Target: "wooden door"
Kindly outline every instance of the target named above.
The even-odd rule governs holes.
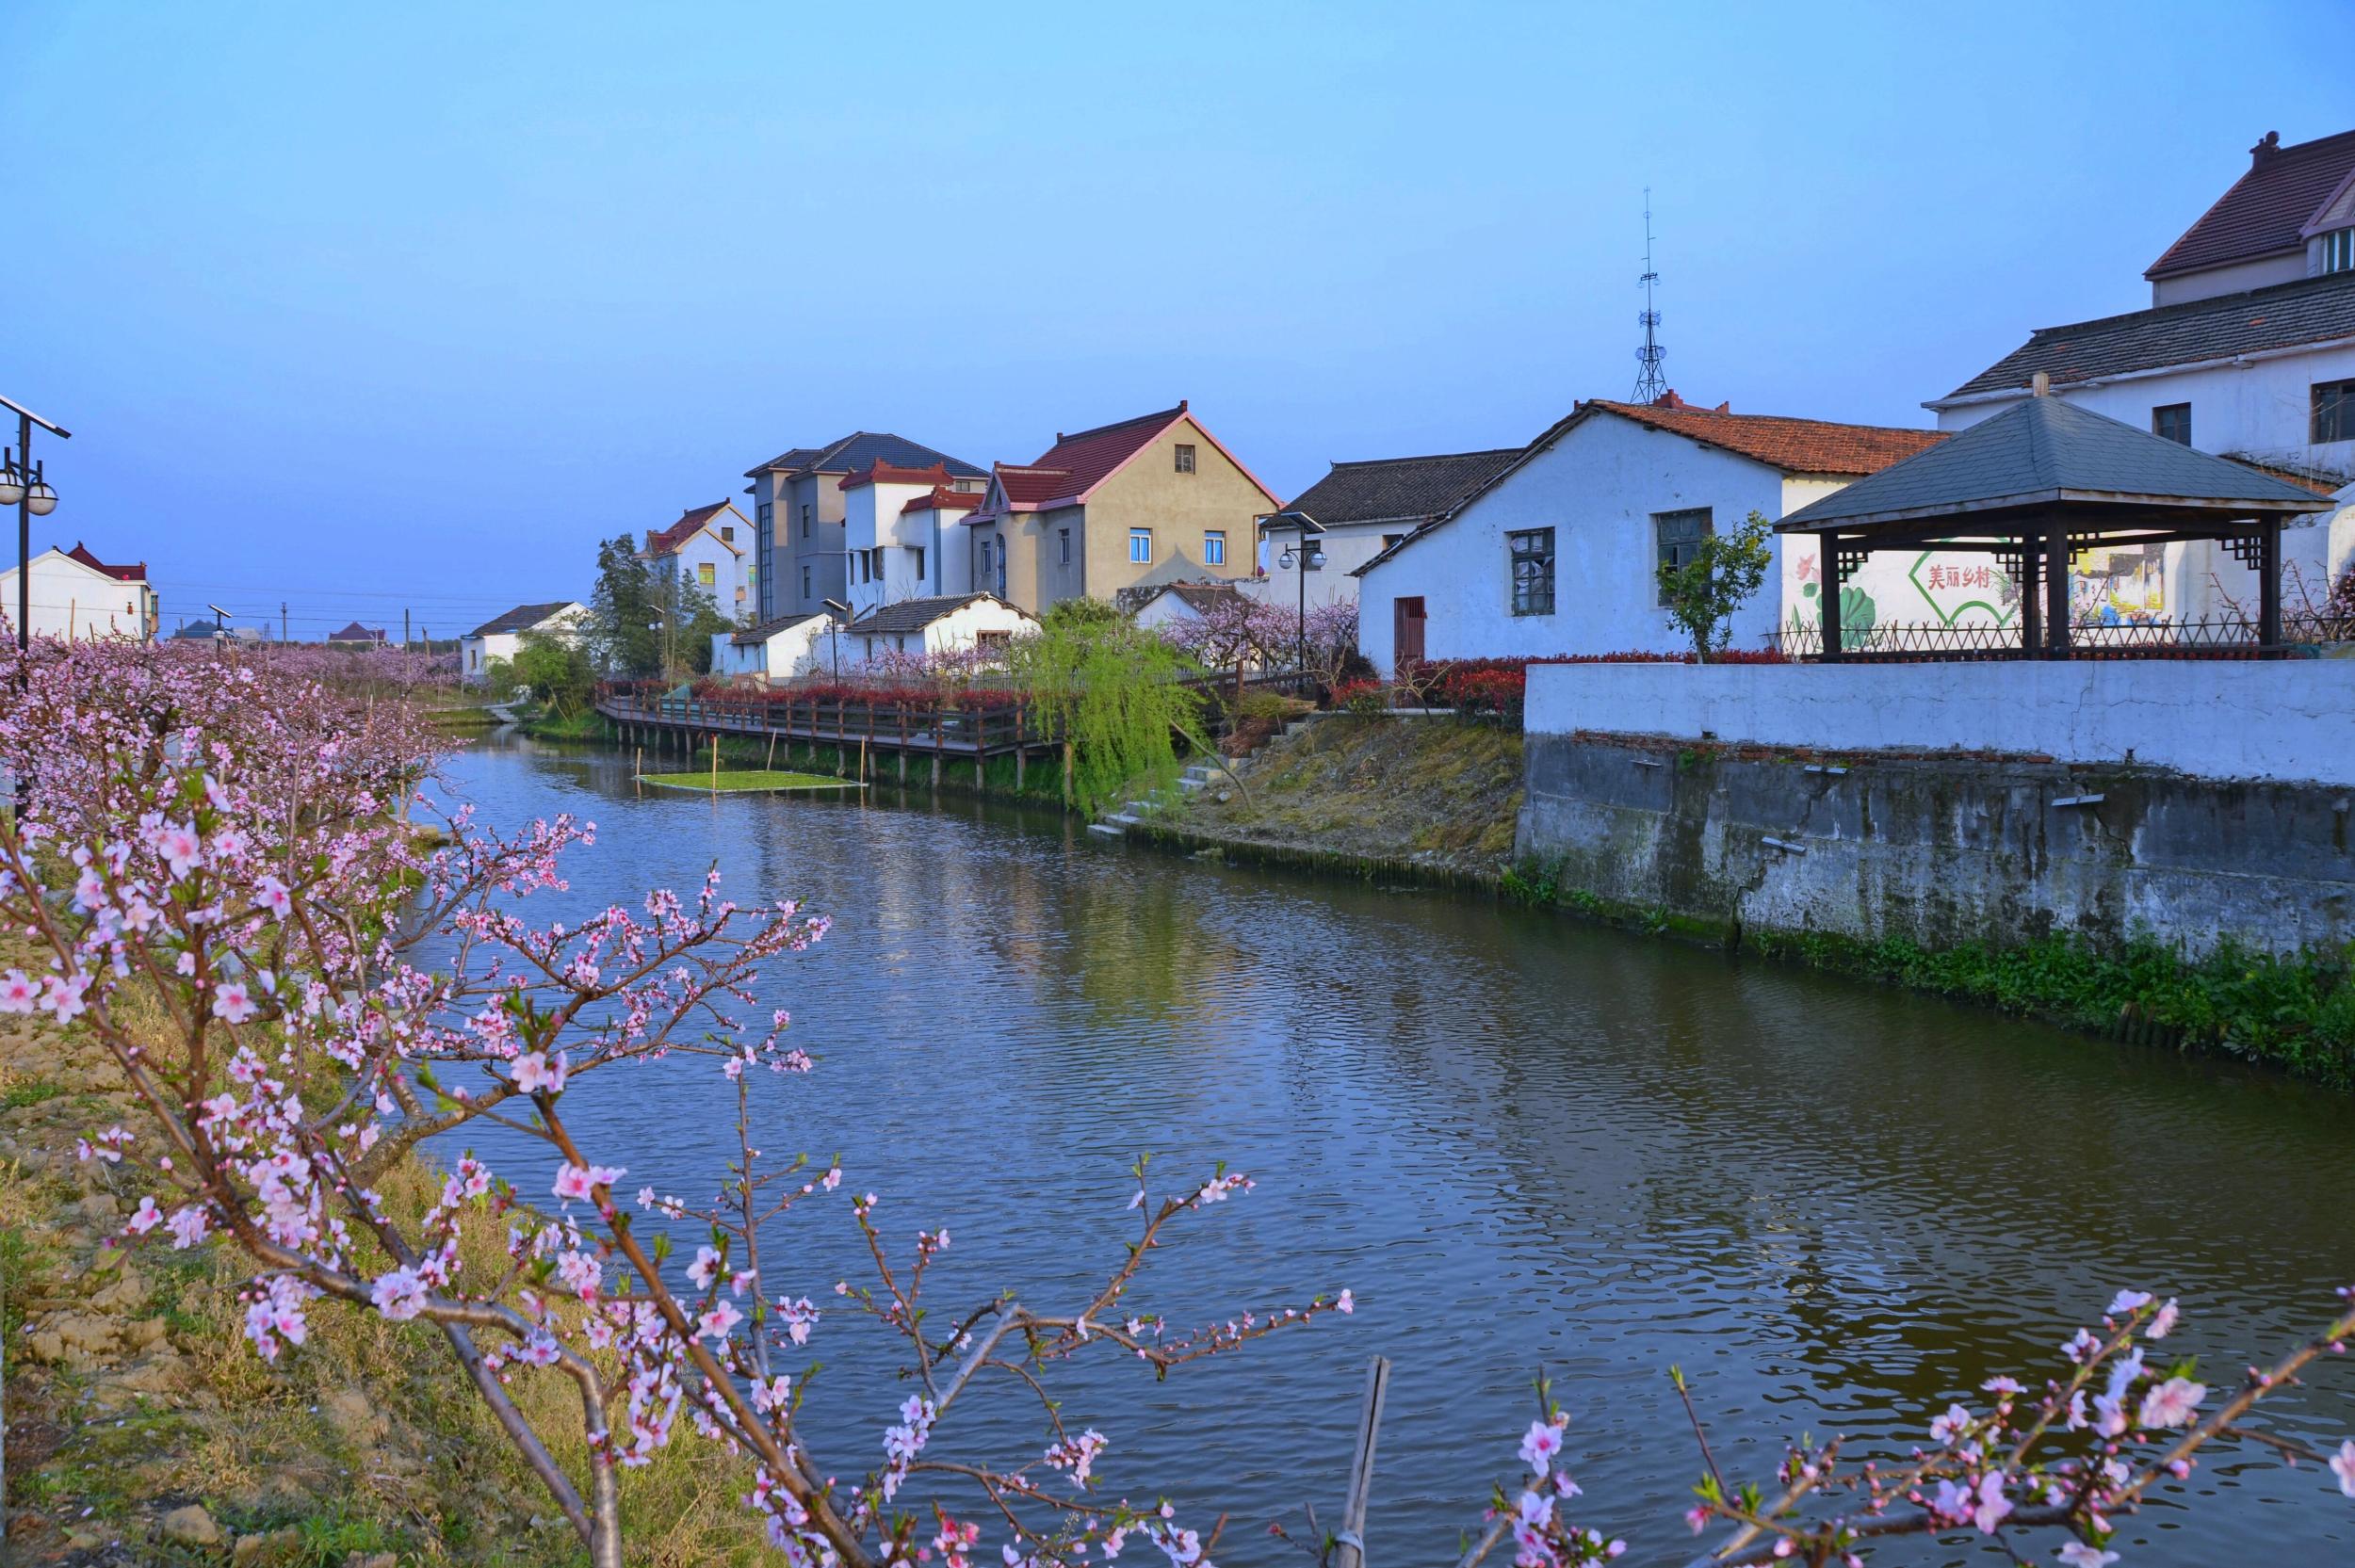
[[[1421,662],[1425,655],[1425,602],[1422,596],[1398,597],[1394,602],[1394,665],[1401,668]]]

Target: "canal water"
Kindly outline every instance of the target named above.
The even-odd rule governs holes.
[[[2323,1321],[2355,1270],[2355,1102],[2234,1066],[2087,1040],[1929,999],[1477,902],[1196,863],[1093,839],[1071,821],[955,798],[640,796],[622,759],[493,739],[450,764],[447,788],[504,827],[567,811],[595,821],[599,842],[570,859],[571,891],[531,900],[544,918],[696,882],[715,859],[740,897],[801,897],[836,921],[822,945],[774,968],[760,1001],[790,1010],[818,1074],[758,1084],[756,1140],[769,1155],[842,1156],[847,1188],[883,1194],[877,1219],[895,1248],[945,1224],[952,1240],[927,1290],[937,1321],[1011,1289],[1040,1310],[1069,1309],[1116,1265],[1133,1227],[1125,1167],[1142,1150],[1173,1185],[1227,1160],[1259,1186],[1175,1236],[1130,1299],[1180,1326],[1352,1287],[1358,1309],[1154,1381],[1133,1363],[1092,1356],[1061,1375],[1066,1419],[1110,1434],[1097,1472],[1113,1494],[1173,1496],[1196,1525],[1228,1513],[1222,1562],[1299,1561],[1265,1527],[1338,1519],[1367,1358],[1394,1363],[1367,1540],[1380,1563],[1451,1561],[1532,1416],[1540,1371],[1574,1414],[1566,1457],[1586,1492],[1576,1516],[1631,1539],[1630,1561],[1685,1562],[1695,1545],[1677,1519],[1700,1467],[1666,1372],[1681,1364],[1728,1476],[1768,1482],[1782,1443],[1806,1431],[1852,1433],[1851,1453],[1901,1453],[1948,1400],[2001,1371],[2034,1382],[2058,1370],[2057,1344],[2125,1285],[2181,1296],[2187,1324],[2170,1342],[2220,1385]],[[2261,1541],[2285,1564],[2355,1561],[2355,1509],[2321,1469],[2223,1450],[2120,1532],[2121,1568],[2218,1562]],[[770,1239],[771,1284],[829,1308],[814,1340],[809,1440],[834,1473],[866,1471],[901,1397],[892,1345],[834,1297],[835,1281],[867,1277],[845,1208],[809,1206]],[[702,1197],[734,1151],[734,1088],[704,1061],[675,1059],[583,1078],[564,1104],[594,1155],[663,1189]],[[935,1451],[1010,1463],[1036,1458],[1042,1427],[1009,1387],[944,1424]],[[2273,1407],[2276,1428],[2331,1447],[2355,1431],[2355,1368],[2339,1363]],[[1961,1539],[1875,1561],[1988,1561]]]

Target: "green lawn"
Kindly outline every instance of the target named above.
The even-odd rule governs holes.
[[[716,788],[722,792],[768,792],[817,788],[842,789],[860,787],[854,781],[795,771],[756,769],[749,770],[723,770],[716,775]],[[709,793],[714,787],[714,776],[709,770],[639,776],[642,783],[664,788]]]

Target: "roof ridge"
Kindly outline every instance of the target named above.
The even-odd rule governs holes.
[[[2234,299],[2252,299],[2258,296],[2285,296],[2293,292],[2327,292],[2334,286],[2355,286],[2355,273],[2327,273],[2262,285],[2255,288],[2120,312],[2114,315],[2031,329],[2031,339],[2044,333],[2100,327],[2137,318],[2152,318],[2218,309]]]
[[[1132,426],[1154,421],[1167,422],[1191,412],[1187,400],[1181,399],[1179,404],[1167,410],[1113,421],[1097,427],[1068,432],[1059,432],[1055,445],[1059,446],[1072,441],[1107,433]]]
[[[1691,407],[1662,409],[1648,403],[1632,403],[1613,399],[1595,398],[1587,401],[1616,410],[1632,410],[1657,415],[1702,416],[1747,421],[1768,421],[1834,428],[1916,433],[1939,433],[1911,426],[1898,426],[1823,419],[1801,415],[1742,412],[1733,411]]]
[[[1328,460],[1329,467],[1364,467],[1441,461],[1454,459],[1508,455],[1522,450],[1519,446],[1503,447],[1368,460]]]

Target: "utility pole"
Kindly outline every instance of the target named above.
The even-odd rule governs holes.
[[[282,600],[281,611],[282,622],[282,643],[285,642],[288,639],[287,620],[288,606],[286,603]]]
[[[404,651],[409,651],[412,643],[411,633],[411,611],[408,607],[403,610],[403,641]]]

